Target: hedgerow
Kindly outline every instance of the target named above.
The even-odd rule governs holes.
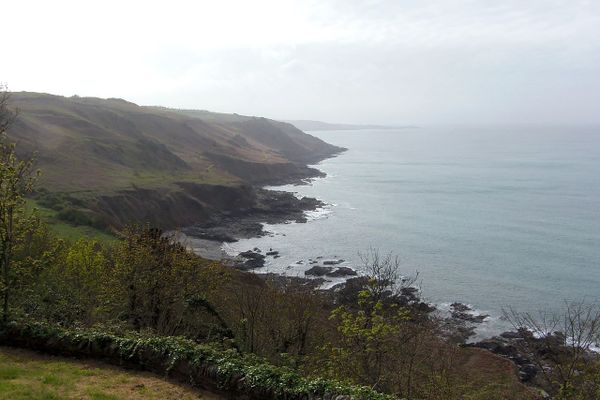
[[[370,388],[351,385],[336,381],[323,379],[308,379],[289,368],[272,365],[260,357],[250,354],[243,354],[234,349],[229,349],[217,344],[202,344],[180,337],[150,337],[134,333],[120,336],[94,329],[69,329],[41,322],[29,322],[25,323],[9,323],[0,328],[0,343],[25,347],[57,354],[102,359],[112,363],[153,371],[190,384],[231,393],[239,393],[250,399],[326,399],[396,400],[396,397],[379,393]]]

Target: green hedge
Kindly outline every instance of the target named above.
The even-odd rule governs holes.
[[[12,323],[0,328],[0,343],[34,349],[61,355],[96,358],[120,365],[148,370],[165,375],[182,382],[232,395],[236,398],[257,399],[308,399],[339,400],[353,399],[370,400],[395,400],[395,397],[378,393],[367,387],[359,387],[324,379],[308,380],[289,368],[275,366],[254,355],[244,355],[232,349],[223,349],[207,344],[198,344],[182,337],[145,337],[133,335],[120,337],[104,332],[91,329],[67,329],[44,323]]]

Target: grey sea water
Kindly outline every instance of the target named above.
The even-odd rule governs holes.
[[[226,251],[234,253],[255,247],[279,250],[282,257],[270,260],[264,270],[303,277],[309,257],[341,257],[351,267],[360,268],[358,253],[373,247],[384,253],[392,251],[401,258],[403,274],[419,271],[424,298],[443,307],[452,301],[461,301],[493,316],[480,330],[491,333],[502,328],[501,309],[509,305],[525,311],[560,310],[564,300],[600,301],[600,127],[459,127],[455,126],[389,130],[330,131],[310,132],[330,143],[346,147],[349,151],[316,165],[328,175],[303,186],[285,186],[280,189],[318,198],[330,205],[311,215],[309,223],[265,226],[272,234],[266,237],[244,240],[227,246]]]

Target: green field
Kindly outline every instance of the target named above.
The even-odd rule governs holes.
[[[157,399],[165,400],[186,399],[198,399],[215,400],[221,398],[211,393],[200,391],[164,380],[150,373],[127,371],[98,362],[75,360],[44,355],[29,351],[4,347],[0,347],[0,400],[51,400],[74,399],[99,400],[118,400]]]
[[[75,241],[83,237],[88,238],[92,238],[104,242],[111,242],[117,240],[115,236],[103,231],[87,225],[78,225],[78,226],[70,224],[57,218],[57,211],[41,206],[35,201],[35,200],[29,199],[27,201],[27,207],[31,210],[36,209],[43,221],[47,223],[51,231],[61,238],[66,240]]]

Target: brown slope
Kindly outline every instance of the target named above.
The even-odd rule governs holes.
[[[206,111],[184,110],[171,110],[181,114],[194,117],[237,130],[241,136],[248,138],[269,148],[274,149],[290,161],[306,164],[314,163],[338,153],[344,149],[327,143],[320,139],[302,131],[291,124],[260,117],[254,117],[232,114],[213,113]]]

